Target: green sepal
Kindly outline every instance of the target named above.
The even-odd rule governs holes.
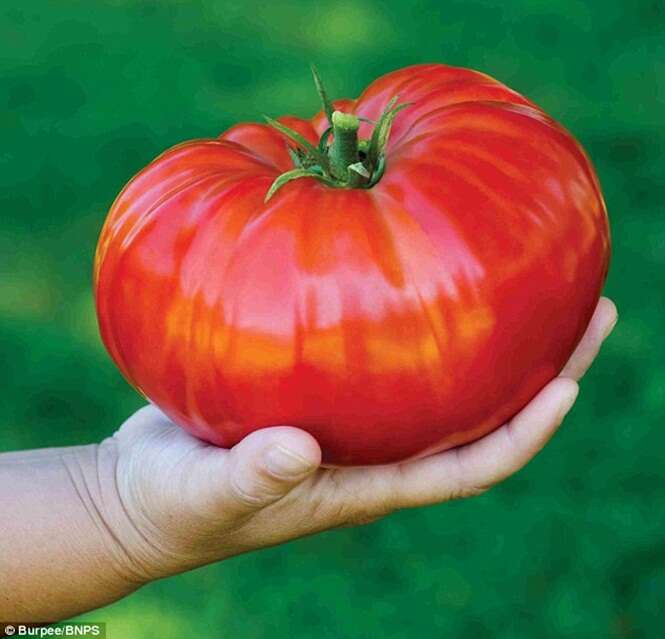
[[[384,155],[392,124],[397,114],[403,109],[411,105],[411,103],[406,103],[395,106],[398,96],[396,96],[389,101],[380,117],[378,122],[372,133],[369,146],[367,153],[367,162],[370,172],[373,172],[377,165],[380,157]]]
[[[327,173],[329,166],[328,157],[313,145],[303,136],[297,132],[283,124],[273,119],[268,116],[264,116],[268,124],[299,145],[303,149],[304,149],[314,162],[320,165]]]
[[[350,171],[353,171],[366,179],[370,179],[370,174],[368,170],[361,161],[356,163],[352,164],[347,167]]]
[[[287,145],[287,151],[294,165],[298,168],[303,168],[301,153],[298,152],[298,149],[294,149]]]
[[[297,168],[282,174],[275,179],[271,185],[264,199],[264,203],[268,202],[273,195],[283,186],[287,183],[294,180],[306,177],[312,177],[334,187],[334,183],[325,176],[309,169]]]
[[[321,152],[324,153],[326,152],[328,147],[327,142],[328,137],[329,137],[333,130],[333,126],[329,126],[321,135],[318,147]]]
[[[379,158],[377,165],[371,174],[371,179],[367,184],[367,188],[370,188],[379,182],[384,173],[385,169],[385,156],[381,155]]]
[[[331,126],[332,124],[332,116],[334,109],[333,105],[328,96],[320,76],[314,64],[310,64],[311,70],[313,76],[317,91],[321,100],[322,105],[328,121]]]

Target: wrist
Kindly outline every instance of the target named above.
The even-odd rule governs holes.
[[[83,517],[87,520],[84,529],[93,532],[81,543],[82,551],[94,556],[94,561],[100,565],[100,575],[105,582],[113,582],[116,588],[130,592],[137,589],[153,580],[151,566],[153,562],[144,549],[145,543],[140,532],[124,503],[117,478],[118,458],[118,448],[113,438],[108,438],[99,444],[77,447],[63,450],[61,457]]]
[[[0,618],[28,621],[53,621],[72,617],[82,612],[108,604],[134,591],[148,580],[132,550],[131,537],[123,533],[128,528],[121,525],[122,512],[110,470],[114,465],[113,450],[103,445],[7,453],[0,456],[0,509],[3,515],[0,531],[3,549],[2,558],[3,578],[0,582]]]
[[[197,567],[207,562],[202,556],[202,547],[199,523],[183,499],[180,482],[172,481],[169,486],[159,480],[163,475],[174,481],[174,469],[170,467],[158,467],[162,458],[144,454],[143,442],[120,432],[105,440],[96,449],[96,470],[102,489],[99,493],[104,506],[99,508],[104,517],[104,527],[108,532],[110,555],[123,579],[135,587]]]

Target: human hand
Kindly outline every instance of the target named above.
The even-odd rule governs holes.
[[[321,452],[314,438],[300,429],[277,426],[256,431],[230,450],[220,449],[191,437],[153,406],[144,407],[128,420],[113,437],[100,444],[97,471],[102,483],[113,475],[114,489],[99,508],[114,544],[119,545],[129,579],[142,583],[245,552],[335,527],[368,523],[399,509],[420,506],[479,494],[513,474],[531,460],[552,436],[577,397],[577,383],[592,362],[618,318],[613,302],[602,297],[585,335],[559,377],[553,380],[510,422],[476,442],[429,457],[396,465],[365,468],[320,468]]]

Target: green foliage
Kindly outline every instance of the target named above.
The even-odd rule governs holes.
[[[309,115],[319,108],[307,64],[316,63],[333,96],[355,95],[377,75],[414,62],[439,61],[477,68],[497,77],[533,99],[574,132],[590,152],[601,177],[613,225],[614,259],[607,290],[617,301],[622,316],[618,328],[586,380],[577,407],[554,442],[524,471],[481,499],[401,513],[364,529],[338,531],[235,559],[147,587],[129,599],[88,617],[109,622],[109,635],[119,638],[213,636],[253,639],[328,637],[591,638],[650,638],[662,635],[665,576],[664,480],[665,346],[662,337],[665,279],[664,169],[665,23],[663,4],[652,0],[587,2],[421,0],[415,3],[345,0],[339,3],[210,0],[198,2],[4,0],[0,9],[0,316],[2,449],[73,444],[97,440],[110,433],[142,401],[122,380],[99,344],[90,289],[93,248],[107,208],[126,180],[164,148],[186,139],[214,135],[239,120],[259,120],[263,113]]]

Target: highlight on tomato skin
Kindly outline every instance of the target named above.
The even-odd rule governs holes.
[[[399,69],[374,81],[357,100],[330,101],[322,90],[323,110],[310,120],[289,116],[263,124],[239,123],[215,139],[188,141],[165,152],[133,178],[112,204],[98,242],[94,278],[99,329],[109,353],[127,380],[189,432],[219,446],[230,447],[257,428],[287,424],[308,430],[321,444],[326,465],[359,465],[390,463],[464,444],[493,431],[523,407],[564,365],[586,328],[606,278],[610,254],[608,217],[596,174],[580,143],[532,102],[485,74],[436,63]]]

